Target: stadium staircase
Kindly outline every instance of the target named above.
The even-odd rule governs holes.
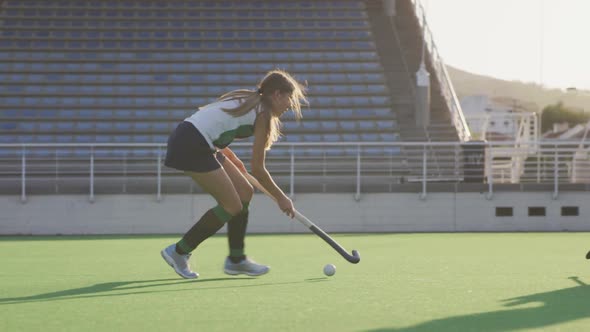
[[[392,96],[399,126],[400,140],[407,142],[459,142],[459,137],[451,119],[450,112],[433,68],[430,52],[425,52],[425,61],[426,67],[431,76],[431,93],[430,124],[426,127],[416,125],[415,95],[416,91],[416,73],[420,67],[422,50],[422,31],[412,0],[396,0],[396,15],[392,17],[385,15],[382,1],[367,1],[367,11],[378,52]],[[441,149],[429,148],[426,152],[432,164],[428,171],[427,178],[432,181],[457,181],[459,169],[446,167],[461,158],[461,151],[454,150],[449,151],[447,146]],[[422,180],[422,146],[405,146],[401,152],[407,163],[410,171],[407,180]]]
[[[416,126],[415,121],[414,99],[415,87],[415,74],[418,70],[421,62],[422,42],[422,31],[411,0],[396,0],[396,14],[391,21],[384,13],[382,1],[367,1],[367,11],[370,19],[375,40],[392,94],[397,113],[400,126],[400,138],[405,141],[459,141],[458,137],[450,118],[450,113],[441,91],[440,85],[436,79],[429,53],[425,52],[427,69],[431,76],[431,119],[430,124],[426,129]]]

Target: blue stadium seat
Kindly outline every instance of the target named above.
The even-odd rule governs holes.
[[[361,133],[360,136],[360,140],[364,142],[376,142],[380,140],[381,140],[381,138],[378,134],[374,133]]]
[[[16,143],[17,141],[17,137],[14,135],[0,135],[0,143]]]
[[[338,142],[342,141],[342,137],[338,134],[324,134],[320,136],[322,137],[321,141],[330,142]]]
[[[385,117],[392,116],[393,114],[391,110],[387,108],[375,108],[374,110],[373,108],[374,115],[378,117]]]
[[[116,143],[129,143],[132,141],[130,135],[114,135],[113,138],[113,142]]]
[[[5,130],[14,130],[18,128],[19,127],[19,123],[15,122],[0,122],[0,129]]]
[[[134,135],[133,138],[133,142],[138,143],[151,143],[152,137],[148,135]]]
[[[135,131],[147,131],[151,129],[151,123],[147,122],[136,122],[132,124],[134,132]]]
[[[360,141],[360,135],[355,133],[343,133],[345,134],[341,134],[341,140],[345,142],[356,142]]]
[[[325,156],[330,157],[340,157],[345,155],[345,150],[343,147],[333,146],[327,146],[322,148],[322,152]]]
[[[299,129],[301,127],[301,123],[298,123],[294,121],[284,121],[283,124],[283,129],[288,131],[295,130]]]
[[[381,140],[385,142],[393,142],[398,140],[399,138],[400,137],[396,134],[392,133],[380,133],[379,135]]]
[[[303,137],[301,135],[293,133],[291,133],[284,135],[281,139],[281,141],[286,142],[292,143],[295,142],[301,142],[303,141]]]
[[[381,156],[385,155],[385,151],[384,147],[380,147],[366,146],[367,147],[362,147],[361,151],[362,155],[367,156]]]
[[[125,132],[129,132],[132,128],[132,124],[128,122],[116,122],[114,125],[114,129],[118,131]]]
[[[390,129],[395,129],[395,122],[392,120],[383,120],[381,121],[377,121],[376,123],[378,128],[381,129],[387,129],[392,130]]]
[[[373,94],[382,94],[387,93],[387,89],[386,89],[385,85],[384,85],[371,84],[366,86],[366,92]]]
[[[76,129],[79,130],[86,131],[94,129],[94,123],[90,122],[80,122],[76,123]]]
[[[319,130],[320,128],[320,123],[315,121],[302,121],[301,124],[304,130]]]
[[[157,150],[149,149],[134,149],[130,151],[131,156],[141,158],[146,158],[153,157],[157,156]]]
[[[74,130],[74,123],[72,122],[58,122],[56,125],[56,129],[60,131],[70,131]]]
[[[93,143],[94,141],[94,137],[90,135],[76,135],[74,138],[74,142],[77,143]]]
[[[33,136],[31,135],[18,135],[18,142],[21,143],[33,143],[34,141]]]
[[[363,96],[364,97],[351,97],[352,101],[351,104],[355,106],[364,106],[368,104],[367,98]]]
[[[113,123],[111,122],[96,122],[95,124],[97,132],[98,131],[109,131],[112,129],[113,125]]]
[[[306,134],[302,135],[302,141],[305,142],[320,142],[321,140],[321,135],[319,134]]]
[[[112,139],[112,136],[110,135],[96,135],[95,138],[95,142],[98,143],[110,143]]]
[[[286,157],[290,156],[291,152],[289,147],[277,146],[276,146],[271,149],[271,150],[267,152],[267,157],[273,158],[274,157]]]
[[[152,142],[155,143],[166,143],[169,137],[168,135],[152,135]]]
[[[321,121],[320,123],[322,131],[335,131],[339,129],[340,129],[339,124],[337,121]]]
[[[91,155],[91,149],[87,148],[75,148],[72,153],[72,156],[76,158],[78,158],[89,159]]]
[[[351,109],[339,109],[335,111],[337,112],[336,113],[338,118],[348,118],[353,116],[353,110]]]
[[[339,127],[344,130],[351,131],[356,129],[356,122],[354,121],[339,121]]]
[[[315,118],[332,119],[336,119],[340,116],[338,114],[339,110],[333,109],[320,109],[322,110],[311,111],[307,113],[305,113],[305,116],[310,116]]]
[[[384,152],[389,155],[400,155],[401,153],[401,149],[400,147],[392,146],[385,146],[384,148]]]
[[[365,130],[372,130],[377,128],[377,125],[378,121],[368,120],[362,120],[357,122],[359,126],[360,129],[364,131]]]
[[[165,123],[157,122],[152,124],[154,131],[165,132],[171,131],[171,124],[169,123]]]

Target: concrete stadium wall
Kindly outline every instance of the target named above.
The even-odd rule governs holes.
[[[422,201],[416,193],[364,194],[358,202],[354,200],[352,194],[299,194],[295,200],[296,208],[327,232],[438,232],[535,231],[590,231],[590,208],[586,205],[589,194],[582,192],[563,192],[554,200],[550,192],[496,192],[492,199],[487,200],[484,193],[431,193]],[[195,195],[167,195],[158,203],[153,195],[115,195],[97,196],[95,202],[89,203],[87,196],[30,196],[26,203],[21,203],[18,196],[0,196],[0,235],[89,234],[180,234],[190,228],[197,218],[216,203],[208,195]],[[304,233],[309,231],[296,220],[291,221],[279,211],[275,204],[261,194],[256,194],[251,206],[250,233]],[[579,216],[561,217],[562,206],[578,206]],[[528,215],[528,207],[546,207],[546,216],[534,217]],[[512,207],[514,214],[510,217],[496,217],[496,207]]]

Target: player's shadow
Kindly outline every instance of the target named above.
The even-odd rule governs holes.
[[[503,300],[504,306],[509,307],[535,303],[539,306],[523,308],[517,308],[450,317],[428,321],[416,325],[399,328],[388,328],[372,330],[370,331],[401,331],[405,332],[440,331],[511,331],[515,330],[541,328],[585,318],[590,318],[590,287],[575,277],[569,277],[579,285],[573,287],[552,291],[534,294]]]
[[[231,280],[255,280],[255,278],[247,277],[227,277],[225,278],[197,279],[196,280],[170,279],[143,280],[129,281],[122,281],[101,283],[89,286],[46,293],[22,297],[4,298],[0,298],[0,305],[29,302],[48,301],[76,298],[83,298],[105,296],[118,296],[144,293],[153,293],[167,291],[176,291],[171,289],[163,290],[154,290],[155,287],[209,282]],[[147,289],[144,291],[138,291],[136,290]]]
[[[185,285],[219,281],[239,281],[258,280],[257,278],[251,277],[226,277],[224,278],[196,279],[192,280],[174,279],[164,279],[110,282],[97,284],[89,286],[22,297],[0,298],[0,305],[12,304],[30,302],[51,301],[82,298],[104,297],[109,296],[120,296],[141,294],[167,292],[183,292],[189,290],[199,291],[200,290],[270,286],[282,284],[293,284],[313,282],[318,280],[308,279],[301,281],[271,282],[261,283],[230,285],[224,284],[211,286],[191,285],[191,289],[186,287],[175,289],[168,288],[160,289],[154,289],[155,287],[164,286]]]

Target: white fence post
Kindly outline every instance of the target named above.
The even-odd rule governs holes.
[[[559,175],[559,171],[558,167],[559,167],[558,159],[559,155],[558,156],[557,146],[555,146],[554,165],[554,189],[553,196],[552,194],[553,199],[557,199],[559,191],[558,186],[559,186],[558,181]]]
[[[90,155],[90,183],[89,202],[93,203],[95,199],[94,194],[94,151],[93,146],[91,146]]]
[[[493,169],[492,162],[494,157],[493,154],[494,149],[492,148],[490,144],[487,144],[484,151],[484,158],[485,168],[487,173],[488,191],[486,197],[488,200],[492,199],[493,195],[493,180],[494,182]],[[502,181],[503,183],[503,178]]]
[[[427,193],[426,195],[427,186],[426,182],[427,176],[427,147],[425,144],[423,147],[422,159],[423,157],[422,164],[422,191],[420,195],[420,200],[425,200]]]
[[[294,145],[291,145],[290,152],[290,197],[293,201],[294,197],[294,180],[295,156],[295,152]]]
[[[355,200],[358,201],[360,200],[361,184],[361,145],[357,145],[357,167],[356,172],[357,170],[356,178],[357,182],[356,185],[356,189]]]
[[[162,199],[161,192],[161,146],[158,146],[157,153],[157,195],[156,199],[159,203]]]
[[[21,202],[24,203],[27,201],[26,192],[26,149],[24,145],[23,145],[22,149],[21,164]]]
[[[55,192],[57,195],[59,192],[59,161],[58,150],[56,147],[55,152],[55,182],[54,186]]]

